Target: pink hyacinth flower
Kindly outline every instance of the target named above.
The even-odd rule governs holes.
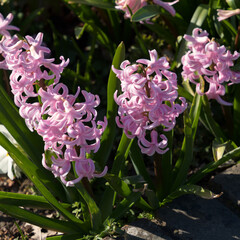
[[[131,13],[133,14],[142,7],[147,5],[147,1],[145,0],[117,0],[116,3],[116,7],[114,8],[124,11],[125,13],[124,17],[127,18],[131,18]],[[132,9],[131,10],[131,12],[130,12],[128,8]]]
[[[171,6],[177,3],[178,2],[180,1],[178,0],[171,2],[166,2],[159,0],[153,0],[153,3],[162,7],[167,11],[173,16],[175,16],[176,12],[174,8]]]
[[[12,22],[13,18],[13,14],[9,13],[5,19],[4,18],[2,14],[0,12],[0,34],[8,38],[11,37],[10,32],[9,34],[8,30],[14,30],[19,31],[19,28],[16,27],[9,24]]]
[[[236,15],[240,14],[240,9],[228,10],[217,9],[218,21],[222,21],[227,19],[235,15]]]
[[[43,154],[42,163],[45,168],[51,171],[55,177],[59,177],[66,186],[71,186],[78,182],[85,177],[89,179],[96,177],[101,177],[106,174],[107,168],[106,166],[102,173],[96,173],[93,160],[86,157],[92,152],[97,152],[100,146],[100,139],[107,125],[107,120],[105,116],[104,121],[96,121],[97,113],[96,107],[100,104],[100,100],[98,96],[85,91],[80,91],[80,86],[74,96],[70,94],[67,86],[59,82],[62,72],[69,62],[60,56],[61,64],[54,64],[55,59],[45,57],[51,53],[50,49],[44,46],[43,41],[43,33],[38,33],[35,38],[26,35],[24,40],[19,39],[17,35],[11,36],[7,30],[18,30],[18,28],[9,25],[13,17],[10,13],[5,21],[0,13],[0,34],[4,35],[0,42],[0,54],[5,59],[0,62],[0,68],[12,71],[10,75],[10,82],[11,90],[14,96],[14,102],[19,108],[19,113],[25,120],[26,124],[31,131],[35,130],[44,139],[44,150],[50,152],[50,158],[46,160],[45,154]],[[78,176],[75,180],[69,177],[69,173],[73,165],[75,162],[75,169]],[[84,100],[81,102],[75,102],[81,92]],[[38,98],[42,99],[40,104]],[[51,79],[52,83],[48,84]]]
[[[181,61],[183,66],[182,76],[185,80],[189,79],[188,80],[196,85],[196,92],[200,95],[206,95],[210,99],[216,99],[220,104],[227,105],[232,105],[231,103],[224,101],[221,97],[225,95],[225,90],[224,83],[232,84],[236,83],[240,83],[240,73],[232,71],[230,67],[234,65],[234,61],[239,58],[240,54],[236,50],[233,54],[224,46],[220,46],[216,41],[208,39],[208,33],[196,27],[193,31],[192,36],[186,34],[184,37],[188,44],[189,51],[183,56]],[[206,91],[202,91],[201,88],[200,77],[204,80],[205,90]]]
[[[115,102],[119,105],[116,121],[118,127],[123,128],[124,132],[128,138],[138,137],[138,144],[142,152],[151,156],[156,152],[162,154],[167,151],[167,138],[162,134],[159,135],[156,129],[160,126],[162,126],[164,131],[170,131],[176,124],[176,118],[186,109],[187,105],[184,98],[178,98],[183,102],[180,104],[174,103],[178,97],[177,86],[177,75],[169,70],[170,66],[165,57],[159,58],[156,50],[149,51],[150,59],[142,59],[136,60],[137,64],[130,65],[130,62],[126,60],[120,65],[121,70],[112,68],[121,82],[121,87],[122,93],[117,97],[118,90],[114,95]],[[142,72],[138,71],[142,68]]]

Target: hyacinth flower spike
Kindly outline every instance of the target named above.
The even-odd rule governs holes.
[[[227,102],[221,98],[225,95],[225,88],[224,83],[228,83],[228,85],[240,83],[240,73],[238,72],[232,71],[230,67],[234,66],[234,61],[239,58],[240,54],[236,51],[232,54],[225,46],[220,46],[216,41],[208,39],[208,33],[205,31],[203,31],[199,28],[195,28],[193,31],[192,36],[186,34],[184,37],[188,44],[189,51],[182,57],[182,63],[183,67],[182,76],[186,81],[187,79],[191,82],[196,85],[196,92],[201,95],[206,95],[209,99],[213,99],[217,100],[220,104],[225,105],[232,105],[232,103]]]
[[[10,79],[11,90],[14,96],[14,102],[19,108],[19,113],[25,120],[26,124],[31,131],[35,130],[44,139],[44,150],[50,153],[51,157],[46,160],[45,154],[43,154],[42,163],[45,168],[51,171],[55,177],[59,177],[66,186],[72,186],[84,177],[90,179],[94,177],[101,177],[106,174],[107,167],[100,173],[96,173],[94,163],[91,159],[87,158],[87,154],[93,152],[97,152],[100,146],[100,139],[107,124],[106,116],[103,121],[96,122],[97,114],[96,107],[100,104],[100,100],[98,96],[78,89],[75,95],[71,95],[66,85],[59,83],[62,72],[69,62],[60,56],[61,64],[54,64],[55,58],[46,58],[46,53],[50,54],[51,50],[43,45],[43,33],[38,33],[35,38],[26,35],[23,40],[14,35],[12,38],[7,30],[17,30],[19,29],[9,25],[13,18],[11,14],[5,20],[0,14],[0,33],[4,35],[0,43],[0,53],[4,59],[0,64],[0,68],[11,70]],[[72,163],[76,163],[76,172],[79,176],[74,179],[68,175],[73,165]],[[80,93],[82,93],[84,100],[83,102],[75,102]],[[39,85],[39,90],[36,91],[35,85]],[[38,97],[41,97],[41,103],[38,102]],[[50,80],[54,81],[50,84],[46,84]]]
[[[150,156],[156,153],[163,154],[168,150],[167,145],[167,137],[163,134],[159,134],[157,130],[158,127],[163,127],[163,131],[169,131],[174,127],[176,122],[175,119],[186,109],[187,105],[184,98],[178,98],[183,102],[180,104],[174,103],[178,97],[177,86],[177,75],[169,70],[170,66],[165,57],[159,58],[156,50],[149,51],[150,56],[150,60],[146,59],[142,59],[136,60],[137,64],[130,65],[130,61],[126,60],[120,65],[121,71],[112,67],[113,70],[121,82],[121,87],[122,93],[118,96],[118,91],[115,91],[114,98],[119,107],[116,122],[119,128],[123,128],[124,132],[128,138],[138,137],[138,144],[142,152]]]

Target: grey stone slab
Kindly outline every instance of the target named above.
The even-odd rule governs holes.
[[[172,240],[172,238],[165,233],[167,232],[164,231],[162,226],[156,221],[151,221],[147,219],[141,219],[129,225],[126,225],[122,228],[125,232],[122,239],[127,240],[136,240],[140,239],[149,240]]]
[[[117,237],[117,240],[174,240],[168,234],[163,227],[158,221],[154,220],[143,219],[139,219],[132,223],[124,226],[123,225],[122,229],[124,232],[122,235]],[[114,240],[114,239],[110,237],[106,237],[102,240]]]
[[[215,176],[214,180],[212,181],[220,187],[219,190],[221,190],[223,193],[223,197],[227,198],[232,201],[233,204],[240,208],[240,164],[238,164],[231,167],[219,174]]]
[[[240,218],[230,210],[221,203],[218,199],[208,200],[192,195],[185,195],[171,203],[167,206],[160,209],[157,213],[157,218],[162,224],[165,223],[165,227],[172,235],[173,239],[196,240],[231,240],[240,239]]]

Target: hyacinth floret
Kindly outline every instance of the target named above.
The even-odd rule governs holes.
[[[114,8],[124,11],[125,13],[124,17],[127,18],[131,18],[131,13],[133,14],[139,9],[147,5],[147,1],[145,0],[117,0],[116,3],[116,7]],[[130,9],[132,11],[130,12],[129,9]]]
[[[146,59],[138,59],[135,64],[130,65],[130,61],[126,60],[120,65],[121,71],[113,67],[113,70],[121,82],[121,87],[122,93],[118,94],[118,90],[114,94],[114,98],[119,107],[116,122],[119,128],[123,128],[124,132],[128,138],[138,137],[138,144],[142,152],[151,156],[156,152],[162,154],[168,150],[167,145],[167,139],[165,135],[158,133],[158,128],[162,127],[164,131],[169,131],[176,125],[176,118],[186,109],[187,105],[184,98],[180,97],[181,104],[175,103],[178,97],[177,86],[177,78],[176,74],[168,70],[170,67],[168,62],[165,57],[158,58],[157,50],[149,51],[150,56],[150,60]]]
[[[16,27],[9,24],[12,22],[13,18],[13,14],[11,13],[10,12],[4,20],[4,18],[2,14],[0,12],[0,35],[2,35],[8,38],[11,38],[11,36],[9,32],[9,30],[14,30],[19,31],[19,28]]]
[[[5,20],[0,13],[0,32],[3,36],[0,42],[0,55],[4,58],[0,63],[0,69],[11,70],[10,79],[11,90],[14,96],[14,102],[19,108],[19,113],[25,120],[26,124],[31,131],[36,130],[39,135],[43,137],[45,154],[43,154],[42,163],[45,168],[53,172],[55,177],[59,177],[66,186],[72,186],[86,176],[89,180],[94,177],[101,177],[106,174],[107,168],[106,166],[102,173],[96,173],[94,163],[92,159],[88,157],[92,152],[97,152],[100,146],[100,139],[106,127],[107,123],[106,117],[101,121],[96,122],[97,114],[96,107],[100,104],[100,100],[98,96],[80,89],[80,86],[74,95],[70,94],[66,85],[59,82],[61,74],[70,61],[61,56],[59,64],[54,63],[55,58],[47,58],[51,53],[50,49],[43,45],[43,33],[38,33],[35,38],[28,36],[20,39],[17,35],[11,36],[7,30],[19,30],[16,27],[9,25],[13,17],[10,13]],[[73,165],[75,166],[75,171],[77,175],[76,179],[69,175]],[[83,94],[84,102],[79,102],[76,101],[80,94]]]
[[[231,103],[224,101],[221,97],[225,95],[225,90],[224,83],[232,84],[236,83],[240,83],[240,73],[238,72],[232,71],[230,67],[234,66],[234,61],[239,58],[240,54],[236,51],[232,54],[225,46],[221,46],[214,40],[209,39],[207,31],[203,31],[199,28],[195,28],[193,31],[192,36],[186,34],[184,37],[188,44],[189,51],[182,57],[182,62],[183,68],[182,75],[185,80],[189,79],[188,80],[196,85],[196,92],[201,95],[206,95],[209,99],[213,99],[217,100],[220,104],[227,105],[232,105]]]
[[[221,9],[217,9],[217,13],[218,17],[217,16],[218,21],[222,21],[227,19],[233,16],[238,15],[240,14],[240,9],[226,10]]]
[[[115,1],[116,5],[115,8],[118,9],[119,9],[125,12],[124,17],[127,18],[131,18],[131,15],[135,13],[141,8],[147,5],[151,1],[147,0],[117,0]],[[152,0],[152,2],[153,4],[158,5],[162,7],[167,11],[173,16],[175,16],[176,12],[172,5],[176,4],[180,0],[176,0],[172,2],[166,2],[159,0]],[[149,22],[149,19],[146,21]]]

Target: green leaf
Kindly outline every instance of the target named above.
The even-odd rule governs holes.
[[[105,185],[105,190],[103,194],[102,198],[99,205],[102,213],[102,220],[104,221],[107,217],[111,215],[113,208],[115,204],[116,193],[109,185]]]
[[[157,195],[160,201],[166,196],[168,195],[171,188],[171,186],[173,183],[173,163],[172,159],[173,145],[173,130],[170,131],[165,133],[166,136],[168,140],[168,146],[169,150],[167,152],[157,159],[156,159],[158,167],[158,171],[159,171],[158,175],[160,176],[160,180],[157,184],[156,189],[157,187]]]
[[[192,194],[202,197],[200,198],[208,199],[212,199],[217,198],[222,195],[220,194],[215,194],[213,193],[209,190],[197,185],[192,184],[188,184],[180,187],[175,191],[166,197],[160,205],[161,206],[183,195],[188,194]]]
[[[38,168],[41,169],[42,176],[42,180],[48,182],[49,187],[54,193],[56,197],[60,197],[64,200],[65,194],[61,185],[58,180],[54,178],[53,174],[47,170],[43,168],[41,161],[42,154],[43,150],[43,142],[40,136],[35,133],[30,132],[26,125],[24,121],[20,116],[17,109],[10,98],[2,87],[0,85],[0,121],[8,130],[19,145],[23,150],[31,159]]]
[[[75,35],[76,39],[78,39],[79,40],[82,36],[84,32],[87,25],[88,24],[84,24],[84,26],[82,27],[75,27],[74,30]]]
[[[145,194],[149,203],[153,209],[155,209],[159,208],[159,198],[157,196],[155,191],[148,189],[146,189]]]
[[[111,35],[109,33],[109,29],[101,23],[95,13],[89,6],[85,5],[74,4],[70,4],[69,6],[79,18],[81,21],[85,23],[85,30],[90,33],[93,37],[93,38],[97,38],[98,42],[108,49],[109,52],[111,56],[114,54],[115,48],[115,43],[113,43],[111,39]]]
[[[223,21],[221,21],[221,23],[226,30],[227,28],[227,30],[232,36],[233,37],[235,38],[237,34],[237,31],[232,25],[229,21],[225,20]],[[233,71],[235,71],[234,69]]]
[[[115,10],[115,6],[112,2],[101,0],[102,1],[96,0],[66,0],[64,1],[68,3],[69,4],[73,4],[75,3],[88,5],[93,6],[100,8],[109,9]]]
[[[35,133],[30,132],[30,131],[27,127],[24,121],[20,116],[16,107],[13,102],[7,94],[5,90],[4,90],[2,86],[0,86],[0,122],[6,127],[13,137],[27,154],[34,160],[37,160],[35,164],[40,163],[37,165],[41,166],[41,156],[43,149],[43,142],[40,136],[39,136]]]
[[[58,219],[52,219],[48,218],[38,215],[26,210],[13,205],[6,204],[2,203],[0,203],[0,210],[5,213],[22,221],[31,223],[40,227],[53,230],[59,232],[74,233],[79,232],[75,227],[74,225],[69,222],[57,220]]]
[[[141,184],[146,183],[146,182],[142,176],[143,175],[134,175],[132,176],[127,176],[122,178],[122,179],[125,183],[129,185],[132,184],[130,185],[136,184],[134,185]]]
[[[173,32],[171,32],[163,26],[159,25],[161,24],[155,23],[151,23],[153,24],[148,24],[144,25],[152,32],[154,33],[159,37],[157,38],[163,39],[169,44],[173,47],[175,46],[176,37],[171,33]]]
[[[115,118],[117,114],[118,105],[115,102],[113,96],[115,91],[120,89],[120,80],[117,78],[115,73],[114,73],[111,68],[108,80],[107,95],[107,116],[108,124],[102,136],[101,141],[101,146],[99,150],[94,156],[94,160],[99,163],[99,165],[103,168],[107,161],[111,152],[115,137],[116,127]],[[111,65],[118,69],[120,68],[120,65],[125,58],[125,47],[123,43],[124,42],[121,42],[118,47],[116,51]]]
[[[125,134],[124,132],[123,132],[118,148],[115,156],[113,166],[111,170],[111,173],[121,176],[121,172],[123,165],[127,158],[133,141],[133,139],[129,139]]]
[[[16,226],[21,236],[22,240],[26,240],[26,239],[19,225],[14,221],[14,223]]]
[[[117,220],[122,216],[124,215],[126,211],[130,209],[132,205],[138,201],[141,195],[141,193],[139,192],[133,192],[130,194],[118,204],[115,210],[114,210],[109,218],[112,219]]]
[[[17,193],[7,192],[0,191],[0,203],[6,203],[4,204],[14,205],[18,206],[35,208],[40,209],[53,209],[53,207],[43,196],[31,195],[21,194]],[[65,208],[70,208],[71,206],[71,204],[65,203],[59,203]]]
[[[131,19],[131,20],[135,22],[139,21],[143,21],[151,18],[161,13],[161,7],[154,5],[149,5],[145,6],[140,9],[136,12],[134,13]]]
[[[93,231],[98,231],[102,224],[102,218],[101,213],[96,203],[95,202],[84,187],[82,183],[83,182],[79,182],[75,184],[75,185],[79,193],[84,200],[86,205],[87,205],[91,222],[91,227]]]
[[[189,167],[192,161],[193,155],[193,147],[196,133],[202,104],[201,97],[196,93],[194,97],[190,111],[189,116],[188,116],[186,111],[185,110],[184,117],[184,132],[185,136],[183,142],[181,151],[180,156],[175,165],[175,167],[173,171],[174,176],[173,177],[175,180],[172,186],[171,191],[173,191],[185,181],[189,170]]]
[[[204,95],[203,97],[202,95],[203,109],[203,114],[204,116],[209,129],[218,141],[223,143],[227,141],[227,138],[221,129],[221,127],[219,125],[213,118],[209,103],[208,99],[206,95]]]
[[[46,186],[51,185],[56,183],[50,181],[46,178],[45,174],[18,149],[12,144],[11,144],[5,136],[1,133],[0,134],[0,145],[7,150],[9,154],[18,166],[25,174],[34,184],[48,202],[60,213],[67,219],[71,221],[73,224],[73,228],[84,231],[86,231],[86,227],[82,221],[78,219],[64,208],[57,200],[48,189]]]
[[[190,112],[190,116],[192,123],[193,121],[192,128],[193,135],[192,137],[193,139],[192,140],[194,141],[197,129],[199,119],[201,110],[202,102],[201,96],[200,95],[196,93],[192,103],[192,106]]]
[[[65,235],[61,235],[49,237],[45,238],[48,240],[83,240],[82,236],[78,234],[63,234]]]
[[[192,33],[193,29],[197,27],[201,27],[205,20],[208,14],[208,5],[206,5],[202,4],[198,6],[193,15],[187,30],[186,34],[188,35],[192,35]],[[181,60],[182,56],[186,53],[187,49],[187,41],[183,39],[182,39],[178,52],[177,58],[176,60],[179,65],[181,64]]]
[[[112,42],[111,42],[109,37],[104,31],[101,27],[98,26],[92,21],[91,20],[89,21],[86,20],[86,24],[85,22],[86,27],[85,30],[93,34],[93,38],[94,37],[96,36],[99,42],[106,47],[109,51],[111,54],[113,51],[113,47]]]
[[[187,183],[194,184],[200,180],[209,173],[213,171],[219,167],[221,165],[229,160],[233,158],[239,158],[240,154],[240,147],[238,147],[227,153],[221,158],[216,162],[212,162],[208,164],[204,167],[196,172],[196,173],[191,176],[187,182]]]
[[[190,91],[188,91],[184,88],[182,86],[178,85],[178,95],[183,97],[190,102],[194,101],[193,100],[193,95],[188,92]]]
[[[148,184],[149,186],[149,188],[154,189],[154,185],[152,180],[148,172],[147,173],[147,169],[143,159],[143,155],[141,152],[137,143],[137,140],[135,139],[132,144],[130,151],[130,158],[132,162],[132,163],[137,175],[141,175]]]
[[[104,177],[109,183],[112,188],[121,196],[126,197],[130,194],[131,194],[131,191],[127,183],[126,183],[117,176],[113,174],[106,174]]]
[[[130,188],[127,183],[125,183],[122,179],[115,175],[111,174],[106,174],[104,177],[108,182],[113,189],[115,191],[121,196],[126,198],[130,195],[132,194],[132,190]],[[135,204],[139,207],[143,209],[148,210],[152,209],[150,205],[141,197],[137,203]]]
[[[125,161],[128,155],[130,147],[131,147],[132,140],[128,139],[124,133],[123,133],[118,147],[117,152],[114,159],[113,166],[111,170],[111,173],[113,173],[117,176],[121,175],[121,171],[123,164]],[[107,188],[105,191],[101,200],[100,208],[103,213],[104,216],[103,219],[112,213],[112,209],[115,203],[115,199],[116,193],[111,188]]]
[[[240,7],[239,1],[237,0],[226,0],[226,1],[230,8],[231,7],[233,9],[238,9],[236,8]]]
[[[240,85],[238,84],[236,85],[235,86],[234,93],[233,110],[233,118],[234,126],[233,124],[234,131],[233,136],[235,141],[239,146],[240,142],[240,93],[239,95],[240,89]]]

